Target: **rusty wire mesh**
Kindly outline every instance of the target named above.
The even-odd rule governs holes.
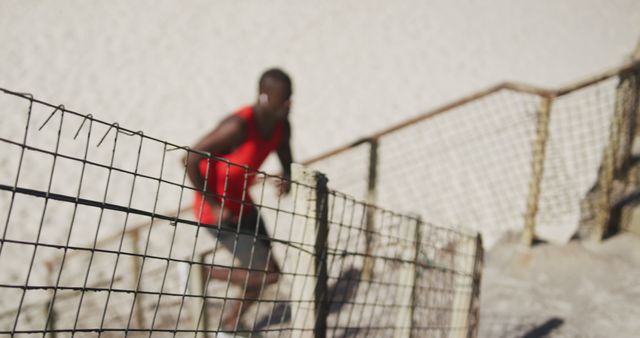
[[[477,300],[482,255],[478,237],[462,231],[439,227],[418,217],[382,209],[322,185],[321,176],[303,172],[293,179],[290,196],[278,197],[273,181],[280,178],[210,157],[210,163],[217,162],[241,171],[246,181],[256,182],[240,202],[229,196],[216,196],[226,203],[236,202],[256,209],[263,218],[270,236],[242,228],[211,230],[212,224],[203,224],[192,210],[194,189],[188,185],[183,158],[191,150],[136,132],[35,99],[29,95],[2,90],[0,105],[1,115],[20,114],[21,123],[3,127],[0,137],[0,222],[0,334],[21,335],[76,336],[170,335],[215,336],[222,332],[270,336],[325,336],[348,337],[373,336],[463,336],[478,329]],[[211,232],[237,236],[248,235],[254,242],[268,240],[271,244],[268,254],[281,265],[277,283],[264,283],[234,328],[224,328],[222,322],[231,305],[244,301],[243,285],[212,277],[211,269],[227,268],[266,275],[259,268],[238,266],[233,250],[223,250]],[[339,173],[331,173],[337,182],[350,182]]]
[[[597,212],[595,204],[585,209],[584,202],[590,192],[597,188],[606,151],[614,135],[621,133],[623,140],[630,129],[620,130],[612,129],[617,122],[616,99],[620,75],[640,67],[635,63],[564,90],[546,90],[515,84],[501,84],[421,115],[412,120],[366,137],[352,146],[333,151],[309,161],[309,165],[330,174],[339,173],[342,180],[330,182],[333,189],[348,189],[354,196],[399,211],[418,211],[423,218],[443,225],[471,227],[482,234],[485,245],[490,247],[502,237],[519,234],[525,225],[527,215],[532,215],[535,226],[535,237],[563,244],[575,235],[580,224]],[[540,118],[545,100],[550,100],[549,120],[543,122],[549,132],[545,135],[540,128]],[[624,110],[622,118],[635,121],[634,115]],[[539,172],[532,171],[537,158],[541,159]],[[629,102],[627,110],[636,109]],[[616,149],[622,150],[626,145],[620,144]]]

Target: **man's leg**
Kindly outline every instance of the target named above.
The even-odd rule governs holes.
[[[233,301],[229,310],[229,315],[225,318],[223,327],[227,329],[235,329],[242,315],[255,300],[259,299],[262,292],[268,285],[276,283],[279,279],[280,269],[271,252],[271,245],[262,219],[258,214],[257,210],[253,209],[249,214],[243,216],[241,227],[241,233],[221,232],[216,236],[221,244],[233,253],[235,250],[235,257],[238,261],[240,266],[231,268],[221,267],[212,267],[211,272],[212,278],[229,282],[242,288],[242,301]],[[258,229],[258,237],[254,236],[256,225]]]
[[[260,271],[250,271],[245,268],[237,268],[215,267],[211,268],[211,274],[212,278],[220,280],[229,280],[232,284],[245,287],[251,289],[257,288],[278,282],[280,271],[275,260],[269,259],[268,269]]]
[[[254,302],[259,299],[263,291],[268,285],[276,283],[279,277],[279,269],[275,260],[270,258],[266,271],[253,271],[249,272],[243,269],[231,269],[212,271],[212,276],[216,278],[220,277],[225,279],[229,278],[233,284],[237,285],[243,288],[242,297],[242,301],[236,301],[232,302],[227,315],[223,320],[223,327],[226,329],[236,329],[241,317]]]

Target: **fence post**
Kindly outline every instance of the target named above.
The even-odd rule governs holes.
[[[327,291],[328,276],[327,265],[327,251],[328,223],[328,197],[329,197],[327,184],[328,180],[325,175],[315,171],[316,187],[315,191],[316,195],[316,219],[315,221],[317,234],[314,247],[315,259],[314,272],[317,277],[314,292],[314,300],[316,312],[316,320],[314,328],[314,336],[317,338],[325,338],[327,329],[327,318],[329,310],[329,303]]]
[[[480,292],[482,273],[484,262],[484,253],[481,234],[478,234],[476,238],[476,244],[475,259],[473,269],[473,279],[472,294],[469,309],[469,327],[467,335],[467,338],[477,338],[479,330],[480,312]]]
[[[326,246],[328,231],[328,195],[327,180],[324,175],[310,170],[299,164],[292,164],[292,179],[297,185],[297,194],[296,209],[301,211],[304,217],[298,217],[292,226],[296,240],[303,247],[313,247],[313,252],[301,252],[296,262],[291,261],[293,278],[291,283],[292,293],[292,328],[305,330],[305,334],[299,331],[293,335],[306,337],[312,332],[306,330],[313,327],[312,334],[316,337],[326,337],[326,320],[328,313],[327,279],[328,275],[326,263]],[[310,311],[312,316],[308,316]]]
[[[635,67],[620,74],[620,80],[616,92],[616,114],[620,113],[620,121],[618,121],[618,134],[620,134],[614,154],[613,177],[622,180],[624,184],[624,193],[628,193],[628,188],[638,190],[638,165],[632,161],[633,154],[632,150],[639,125],[640,105],[640,69]],[[610,219],[616,210],[610,200],[614,190],[610,190],[606,196],[602,196],[596,203],[596,221],[593,233],[592,240],[599,241],[604,237],[608,226],[613,226]],[[621,229],[628,225],[634,208],[621,206],[616,220],[617,224]],[[633,61],[640,60],[640,39],[629,59]],[[605,185],[600,187],[606,187],[605,177],[601,180]],[[610,136],[610,142],[616,141]],[[597,184],[601,184],[600,176]],[[600,189],[599,194],[605,192]],[[602,170],[605,164],[603,160]],[[604,170],[598,174],[604,174]]]
[[[541,184],[544,172],[544,165],[546,154],[546,144],[548,140],[550,115],[553,97],[545,96],[542,100],[541,106],[537,114],[536,129],[536,136],[533,148],[532,171],[532,176],[529,186],[529,190],[527,202],[527,210],[525,216],[525,223],[522,238],[522,243],[529,248],[533,243],[536,218],[538,210]]]
[[[603,239],[610,217],[611,205],[610,201],[615,175],[618,154],[620,150],[620,145],[622,128],[625,118],[626,104],[626,94],[623,88],[626,82],[622,77],[616,92],[616,97],[615,108],[609,130],[609,138],[603,154],[603,158],[598,179],[599,197],[596,203],[596,210],[595,225],[592,237],[592,241],[599,242]]]
[[[624,98],[629,101],[630,105],[628,112],[625,129],[627,133],[622,154],[623,166],[628,175],[624,179],[632,181],[626,183],[633,187],[637,184],[637,170],[637,166],[632,166],[630,162],[632,155],[632,148],[639,125],[640,111],[640,68],[636,67],[622,74],[620,74],[622,83],[619,90],[624,91]],[[640,38],[636,47],[629,57],[630,61],[640,60]]]
[[[366,200],[368,205],[376,205],[376,189],[377,181],[378,159],[378,139],[372,139],[368,141],[370,146],[367,188]],[[366,211],[365,234],[365,257],[363,267],[363,279],[368,281],[371,277],[373,268],[373,260],[371,259],[372,249],[372,234],[375,227],[375,211],[373,208],[367,207]]]
[[[449,332],[447,337],[451,338],[468,337],[472,326],[469,306],[473,303],[474,292],[469,292],[468,286],[472,288],[474,283],[477,248],[477,237],[471,237],[470,232],[464,231],[462,236],[458,237],[455,241],[450,242],[444,250],[452,255],[452,263],[451,268],[453,272],[452,280],[453,296],[449,326]],[[463,331],[466,327],[467,331]]]
[[[411,293],[410,314],[409,313],[410,320],[409,333],[409,337],[412,338],[416,337],[413,332],[414,326],[414,317],[416,305],[418,278],[419,280],[419,266],[418,262],[420,258],[420,253],[422,237],[422,233],[421,228],[423,223],[420,217],[416,218],[415,235],[415,248],[413,262],[414,266],[413,277],[413,281]]]
[[[394,297],[395,317],[395,322],[393,338],[406,338],[411,336],[413,321],[413,312],[415,304],[417,272],[418,273],[417,263],[420,247],[420,229],[421,222],[419,216],[403,216],[404,221],[399,224],[401,228],[408,229],[402,235],[398,234],[397,240],[407,243],[415,243],[413,249],[409,246],[396,252],[395,256],[399,261],[399,267],[394,269],[393,274],[397,284],[389,284],[396,286],[397,290]],[[414,229],[410,228],[414,225]]]
[[[640,172],[637,163],[633,163],[633,159],[632,148],[638,131],[640,114],[640,69],[636,68],[625,78],[628,83],[626,97],[630,102],[627,120],[628,126],[625,127],[627,133],[627,137],[623,155],[626,160],[623,167],[626,176],[624,178],[626,187],[636,190],[639,188],[638,176]],[[625,207],[621,211],[621,218],[618,223],[621,229],[632,231],[631,220],[633,208]],[[640,60],[640,42],[635,51],[634,59]]]

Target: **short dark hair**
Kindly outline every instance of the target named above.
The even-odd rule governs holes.
[[[290,98],[293,92],[292,87],[292,83],[291,79],[288,74],[279,68],[272,68],[265,71],[261,76],[259,82],[259,88],[262,88],[263,83],[267,78],[278,81],[285,85],[285,95],[286,99]]]

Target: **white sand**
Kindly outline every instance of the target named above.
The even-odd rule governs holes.
[[[408,1],[400,4],[383,1],[270,2],[148,1],[2,1],[0,7],[0,87],[32,93],[37,97],[85,113],[180,144],[192,144],[229,111],[254,100],[256,79],[263,69],[277,64],[290,72],[295,80],[295,104],[292,116],[295,158],[304,159],[372,132],[473,91],[506,79],[555,87],[620,63],[635,45],[640,32],[640,1],[536,1],[516,2],[504,0],[490,2]],[[23,127],[24,111],[8,109],[6,105],[0,106],[1,135],[14,134]],[[5,184],[16,163],[9,161],[0,163],[1,181]],[[15,212],[25,219],[39,219],[25,208]],[[31,228],[25,228],[22,235],[33,235]],[[7,280],[21,279],[7,273]],[[7,206],[1,197],[0,210]],[[132,161],[131,152],[123,160]],[[44,278],[38,270],[34,278]]]
[[[123,125],[183,144],[192,144],[211,125],[233,109],[254,99],[255,83],[260,71],[275,64],[289,70],[295,81],[295,104],[292,119],[295,130],[294,149],[298,159],[306,158],[470,92],[507,79],[547,86],[557,86],[617,64],[631,51],[640,35],[640,3],[633,0],[518,1],[505,0],[485,2],[407,1],[400,4],[383,1],[268,2],[256,1],[231,2],[185,1],[178,4],[173,1],[33,1],[3,0],[0,4],[0,86],[26,92]]]

